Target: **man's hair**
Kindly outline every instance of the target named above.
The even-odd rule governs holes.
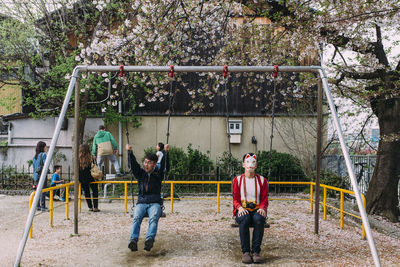
[[[153,153],[148,153],[150,154],[146,154],[145,159],[152,161],[156,163],[157,163],[158,159],[157,155]]]
[[[158,145],[160,149],[160,151],[164,150],[164,144],[161,142],[159,142]]]
[[[54,168],[54,172],[58,171],[57,170],[62,168],[62,166],[60,165],[55,165]]]
[[[243,158],[242,162],[244,162],[247,155],[253,156],[255,154],[253,153],[246,153],[243,157]]]
[[[99,128],[99,130],[105,130],[105,126],[104,125],[100,125]]]

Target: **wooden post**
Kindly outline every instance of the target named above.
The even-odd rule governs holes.
[[[316,176],[315,199],[315,224],[314,226],[315,234],[319,234],[319,217],[320,185],[320,180],[321,158],[322,136],[322,94],[323,96],[322,89],[322,83],[321,79],[318,79],[318,89],[317,120],[317,135],[316,158]]]

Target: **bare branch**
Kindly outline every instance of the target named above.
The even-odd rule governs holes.
[[[365,127],[370,119],[374,114],[372,112],[367,118],[364,123],[360,131],[355,138],[355,140],[353,142],[350,146],[350,148],[352,148],[357,139],[357,137],[361,135],[365,141],[365,139],[363,135],[363,131]]]
[[[384,17],[392,13],[394,13],[400,10],[400,8],[392,8],[394,9],[384,10],[379,10],[368,12],[367,12],[356,14],[352,16],[347,17],[338,19],[336,20],[326,21],[325,23],[329,24],[352,20],[356,19],[359,21],[364,20],[368,18],[375,18],[379,16],[382,17]]]

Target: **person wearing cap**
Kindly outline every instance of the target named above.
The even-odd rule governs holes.
[[[259,263],[263,262],[263,258],[260,255],[261,247],[264,231],[264,226],[267,214],[268,202],[268,180],[262,176],[255,173],[257,166],[257,159],[256,155],[252,153],[244,154],[242,165],[245,171],[244,173],[234,178],[232,182],[233,194],[233,214],[239,226],[239,232],[242,254],[242,263]],[[254,225],[252,240],[252,245],[250,250],[250,224]]]

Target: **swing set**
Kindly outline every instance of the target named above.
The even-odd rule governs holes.
[[[319,182],[320,174],[322,123],[322,96],[324,92],[328,102],[329,108],[339,139],[348,172],[354,191],[360,215],[366,231],[366,235],[375,266],[381,266],[379,258],[366,212],[363,205],[361,196],[350,158],[332,96],[325,71],[321,66],[278,66],[257,66],[229,66],[229,72],[249,72],[274,73],[274,77],[278,72],[310,72],[319,76],[318,88],[317,145],[316,158],[317,156],[316,167],[317,173],[316,178],[315,197],[315,233],[318,234],[319,220],[319,193],[320,189]],[[225,89],[228,71],[228,66],[102,66],[80,65],[75,67],[69,85],[52,139],[48,153],[39,182],[37,192],[42,190],[44,183],[44,178],[49,168],[52,157],[60,134],[62,123],[65,117],[72,95],[75,89],[75,121],[78,120],[80,112],[79,99],[80,95],[79,78],[81,72],[117,72],[122,70],[122,72],[169,72],[172,79],[174,72],[206,72],[223,73],[225,80]],[[15,267],[19,266],[33,220],[40,194],[35,194],[30,212],[27,219],[23,235],[18,247],[17,256],[14,265]],[[79,181],[79,167],[78,158],[75,154],[74,170],[75,175],[74,192],[75,195],[74,199],[78,199]],[[78,201],[74,201],[74,234],[78,235]],[[78,124],[74,123],[74,136],[79,136],[79,131]],[[168,144],[171,109],[168,115],[167,143]],[[74,149],[76,154],[79,149],[79,144],[77,138],[75,138]],[[172,81],[170,87],[170,109],[171,105]],[[270,151],[272,148],[273,130],[271,134]],[[230,142],[228,142],[229,155],[231,159]],[[225,91],[225,103],[227,108],[227,96]],[[233,171],[230,165],[230,174],[233,178]],[[229,120],[229,113],[227,110],[226,115],[227,120]],[[276,92],[276,85],[274,85],[274,96]],[[275,100],[273,100],[273,111],[275,107]],[[228,138],[230,138],[230,132],[228,126]]]

